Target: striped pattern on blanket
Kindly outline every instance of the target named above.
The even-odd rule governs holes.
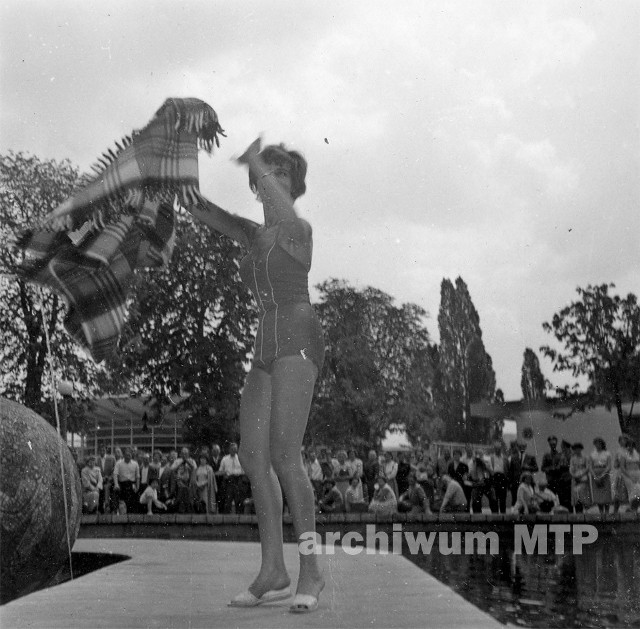
[[[200,199],[198,173],[198,148],[211,152],[223,133],[214,109],[198,99],[167,99],[146,127],[117,145],[118,151],[105,153],[95,168],[97,175],[83,182],[82,188],[47,216],[40,225],[19,235],[15,242],[25,253],[18,274],[25,279],[54,289],[64,297],[69,307],[65,322],[66,331],[99,362],[114,352],[127,315],[126,301],[135,269],[168,264],[175,241],[174,206],[192,204]]]

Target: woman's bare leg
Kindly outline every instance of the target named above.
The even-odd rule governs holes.
[[[308,420],[317,372],[317,367],[309,360],[300,356],[287,356],[277,360],[272,370],[271,381],[272,388],[271,407],[270,441],[271,461],[285,493],[292,517],[294,529],[299,543],[303,533],[315,532],[315,507],[313,490],[302,461],[301,446]],[[296,593],[318,596],[324,583],[316,554],[300,555],[300,572]]]
[[[287,587],[290,583],[283,556],[282,517],[282,492],[276,475],[271,465],[269,444],[271,397],[271,376],[263,370],[255,368],[248,374],[242,394],[240,413],[240,425],[241,439],[239,455],[243,469],[251,481],[252,493],[258,521],[262,555],[262,564],[258,575],[249,588],[251,593],[259,598],[267,591]]]

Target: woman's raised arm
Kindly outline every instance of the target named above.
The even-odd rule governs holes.
[[[252,221],[232,214],[216,205],[210,201],[203,198],[204,207],[197,205],[192,205],[186,208],[193,216],[211,228],[229,237],[247,248],[250,246],[250,234],[258,225]]]

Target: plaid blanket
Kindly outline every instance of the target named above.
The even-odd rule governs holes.
[[[200,199],[198,175],[198,148],[211,152],[223,133],[214,110],[202,101],[195,99],[167,99],[145,128],[124,139],[115,151],[106,152],[95,167],[95,176],[86,178],[80,190],[50,213],[39,226],[17,236],[16,243],[25,253],[18,274],[27,280],[47,286],[62,294],[69,307],[64,323],[69,334],[90,352],[95,361],[100,362],[114,351],[127,316],[126,300],[135,269],[166,264],[170,261],[175,239],[174,206],[192,204]]]

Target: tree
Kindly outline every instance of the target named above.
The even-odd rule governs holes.
[[[570,371],[574,377],[587,376],[589,383],[586,394],[575,396],[573,412],[602,403],[609,409],[615,406],[621,430],[628,430],[633,411],[633,405],[640,395],[640,309],[635,295],[630,293],[624,298],[608,293],[613,284],[576,288],[581,300],[573,302],[554,315],[551,323],[543,322],[543,329],[554,336],[563,346],[563,350],[559,351],[549,346],[541,347],[541,351],[554,362],[554,371]],[[632,401],[629,414],[625,415],[622,405],[624,401]]]
[[[102,370],[65,334],[62,323],[67,308],[60,296],[46,289],[41,289],[20,279],[15,273],[22,255],[9,245],[16,233],[35,225],[74,191],[79,181],[78,169],[68,161],[42,160],[34,156],[10,152],[0,156],[0,283],[2,287],[0,299],[0,394],[18,401],[53,421],[50,381],[47,376],[48,366],[47,333],[49,338],[57,379],[72,380],[78,393],[88,396],[98,391]]]
[[[521,388],[524,400],[536,400],[545,398],[545,392],[549,385],[549,382],[544,377],[541,371],[538,357],[532,349],[526,348],[524,352],[521,373]]]
[[[319,377],[308,433],[313,440],[331,444],[351,444],[362,447],[377,443],[389,428],[401,425],[413,436],[428,430],[433,415],[430,391],[432,372],[428,355],[429,337],[423,322],[426,313],[417,305],[407,304],[397,307],[393,305],[393,298],[378,289],[369,287],[359,291],[343,281],[332,279],[317,286],[321,296],[316,308],[323,325],[327,347],[325,365]]]
[[[448,438],[468,440],[473,435],[473,428],[469,423],[471,412],[471,403],[486,399],[493,399],[496,383],[491,358],[484,348],[479,316],[471,299],[467,286],[460,276],[453,285],[451,281],[445,278],[441,284],[441,300],[438,318],[440,337],[440,343],[437,357],[439,374],[436,401],[441,415],[445,423]]]
[[[246,362],[252,347],[252,332],[256,322],[256,314],[249,292],[240,281],[238,270],[242,250],[230,239],[216,233],[181,213],[177,221],[176,247],[167,268],[145,270],[136,274],[135,284],[129,306],[130,316],[119,343],[118,355],[108,362],[113,378],[113,387],[152,396],[165,405],[171,396],[183,395],[182,406],[190,411],[185,427],[185,437],[192,445],[209,444],[214,440],[236,439],[240,392],[246,373]]]

